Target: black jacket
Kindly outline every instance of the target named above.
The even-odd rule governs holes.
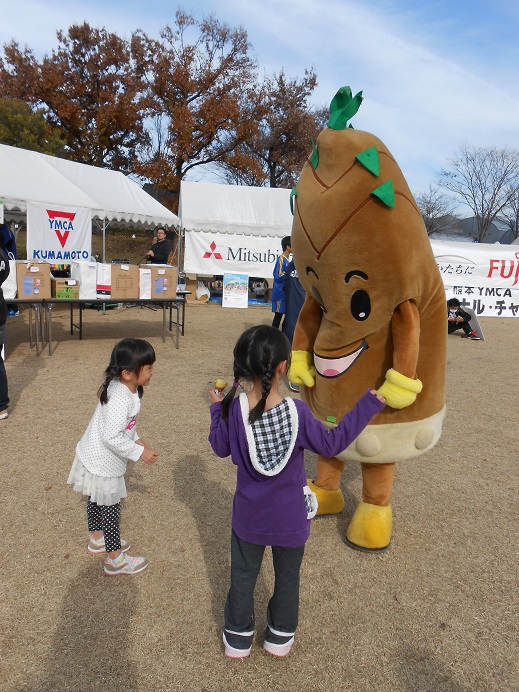
[[[152,264],[166,264],[170,253],[170,245],[168,240],[165,239],[152,245],[151,248],[154,254],[150,259]]]
[[[471,318],[471,316],[465,311],[460,307],[456,309],[456,316],[462,317],[464,322],[469,323]],[[447,308],[447,317],[449,317],[451,308],[450,309],[448,305]]]

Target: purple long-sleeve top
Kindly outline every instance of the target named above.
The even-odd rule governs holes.
[[[212,404],[209,441],[214,452],[220,457],[230,456],[237,467],[236,489],[233,502],[232,527],[239,538],[254,544],[287,547],[298,547],[304,545],[309,538],[310,528],[303,488],[307,485],[304,464],[304,449],[329,457],[334,457],[349,446],[371,420],[385,405],[368,391],[349,413],[345,415],[335,428],[329,429],[320,421],[315,419],[307,405],[301,401],[287,398],[291,430],[285,456],[274,470],[265,470],[258,461],[258,451],[252,429],[248,421],[249,409],[247,397],[243,393],[231,403],[228,420],[222,419],[220,402]]]

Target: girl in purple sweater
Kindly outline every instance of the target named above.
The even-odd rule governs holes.
[[[264,649],[273,656],[286,657],[292,646],[298,622],[300,569],[310,530],[310,521],[318,509],[315,495],[307,486],[304,465],[304,449],[332,458],[341,452],[360,434],[375,414],[384,408],[384,399],[373,390],[368,391],[334,429],[329,430],[315,418],[304,402],[281,397],[278,384],[287,371],[290,359],[290,343],[282,332],[272,327],[261,325],[249,329],[241,335],[234,349],[234,382],[226,396],[212,390],[210,443],[214,452],[220,457],[230,456],[237,467],[237,485],[233,503],[231,547],[231,583],[225,607],[223,639],[226,657],[235,658],[249,657],[254,633],[254,590],[266,545],[272,547],[275,582],[274,593],[268,604]],[[247,381],[252,386],[234,399],[240,381]]]

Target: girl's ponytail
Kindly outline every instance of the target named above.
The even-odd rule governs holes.
[[[221,403],[222,415],[223,420],[228,420],[229,409],[232,401],[236,393],[237,389],[240,385],[237,379],[235,380],[227,393]]]
[[[262,397],[253,409],[249,412],[249,422],[251,425],[261,418],[265,410],[266,402],[271,390],[273,373],[269,366],[265,366],[261,380],[261,385]]]
[[[108,396],[107,394],[109,385],[112,381],[120,376],[119,368],[114,365],[109,365],[105,371],[105,379],[98,392],[99,398],[102,404],[107,404],[108,400]]]

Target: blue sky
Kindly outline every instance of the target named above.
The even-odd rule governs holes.
[[[365,99],[352,124],[379,136],[396,157],[415,195],[426,190],[434,177],[463,144],[519,149],[519,1],[513,0],[365,0],[190,0],[180,3],[152,0],[88,0],[19,0],[2,9],[0,21],[0,43],[13,39],[42,55],[56,46],[55,31],[83,21],[128,36],[138,27],[155,37],[164,25],[173,23],[177,7],[201,17],[212,13],[221,21],[246,28],[261,73],[284,70],[289,77],[303,76],[305,68],[314,67],[319,83],[312,100],[319,105],[328,104],[339,87],[349,85],[355,93],[362,89]],[[204,179],[199,170],[196,179]]]

